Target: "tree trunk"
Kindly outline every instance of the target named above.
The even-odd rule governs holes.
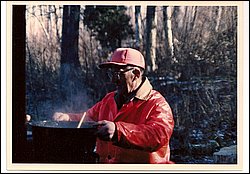
[[[141,22],[140,18],[141,12],[141,6],[135,6],[135,36],[136,42],[135,46],[139,51],[141,46],[141,44],[140,43],[142,38],[141,31]]]
[[[61,52],[62,50],[61,58],[60,77],[60,81],[61,91],[62,97],[65,102],[72,102],[69,104],[67,104],[69,110],[73,109],[72,106],[73,98],[76,94],[78,90],[79,85],[78,73],[78,69],[80,66],[79,58],[78,53],[78,46],[79,28],[79,24],[80,6],[78,5],[71,5],[73,6],[64,5],[63,8],[63,20],[62,35]]]
[[[151,55],[152,67],[152,71],[154,71],[158,68],[156,64],[156,55],[157,39],[157,13],[154,13],[152,22],[152,32],[151,30],[152,36],[152,42],[151,53],[152,51]]]
[[[218,6],[218,12],[216,20],[216,24],[215,31],[218,32],[219,30],[220,23],[222,11],[222,7],[220,6]]]
[[[58,9],[57,9],[55,5],[53,5],[54,12],[55,18],[55,23],[56,31],[56,35],[57,43],[60,44],[61,38],[59,32],[59,27],[58,23],[59,19],[57,12]]]
[[[165,45],[167,48],[166,47],[167,52],[167,56],[170,60],[172,58],[174,53],[173,44],[172,30],[171,17],[171,8],[167,6],[164,6],[163,9],[163,17],[164,27],[165,39],[166,37],[165,41]]]
[[[156,67],[155,66],[155,57],[153,57],[153,51],[152,36],[152,30],[154,26],[153,27],[154,21],[153,23],[155,16],[155,6],[149,6],[147,7],[146,22],[146,69],[149,73],[150,72],[154,71]]]
[[[62,49],[61,62],[63,65],[64,63],[71,64],[75,64],[73,65],[78,66],[80,65],[78,53],[78,47],[79,27],[79,23],[80,7],[79,5],[73,6],[64,5],[63,10],[63,21],[62,34],[62,38],[61,51]]]

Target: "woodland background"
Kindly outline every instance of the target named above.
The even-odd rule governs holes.
[[[170,146],[172,160],[178,163],[215,163],[213,153],[218,151],[222,148],[237,144],[237,34],[238,12],[236,6],[125,6],[59,5],[26,5],[26,113],[32,116],[32,120],[41,120],[50,119],[55,111],[70,112],[82,112],[101,99],[108,92],[115,88],[109,81],[105,72],[98,68],[98,64],[107,60],[116,47],[132,47],[141,51],[145,57],[147,67],[146,74],[153,85],[168,101],[173,111],[175,122],[175,127]]]

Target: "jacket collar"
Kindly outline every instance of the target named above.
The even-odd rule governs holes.
[[[141,100],[148,100],[150,92],[151,92],[152,88],[152,86],[149,81],[147,77],[144,77],[144,79],[142,83],[143,83],[142,85],[138,90],[135,95],[135,97]]]

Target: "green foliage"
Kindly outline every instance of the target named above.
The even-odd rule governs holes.
[[[126,15],[125,11],[126,13],[127,8],[124,6],[94,6],[90,5],[92,6],[86,6],[86,7],[84,11],[84,24],[94,33],[92,33],[100,42],[104,50],[113,50],[117,48],[117,47],[121,47],[122,41],[123,40],[129,38],[133,38],[133,34],[134,34],[131,24],[129,24],[130,18],[130,16]]]

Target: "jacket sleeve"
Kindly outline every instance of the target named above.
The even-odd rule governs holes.
[[[87,111],[86,115],[91,119],[94,121],[98,121],[100,120],[100,116],[103,112],[103,110],[109,110],[109,109],[106,104],[110,102],[111,98],[113,101],[114,92],[109,92],[111,93],[106,94],[104,98],[98,102],[93,106],[89,109]]]
[[[173,131],[174,126],[174,122],[172,112],[170,107],[165,100],[160,100],[153,105],[148,114],[146,118],[145,124],[141,124],[137,125],[132,123],[120,122],[122,121],[115,122],[116,126],[116,137],[114,141],[114,145],[126,148],[132,148],[152,152],[157,150],[163,146],[168,144]]]
[[[91,119],[94,121],[98,121],[98,117],[100,108],[101,106],[101,102],[99,102],[97,103],[89,109],[87,111],[86,115]]]

